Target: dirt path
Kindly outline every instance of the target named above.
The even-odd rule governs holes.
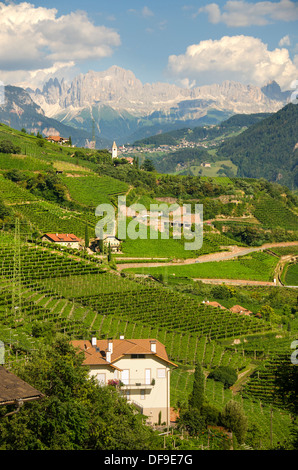
[[[231,388],[233,395],[237,394],[240,390],[244,384],[249,378],[256,368],[256,365],[250,365],[248,369],[238,375],[238,378],[236,382]]]
[[[277,284],[273,282],[259,281],[248,280],[232,279],[209,279],[197,278],[193,278],[194,281],[202,281],[203,283],[210,284],[223,284],[221,283],[232,285],[237,285],[242,286],[246,285],[255,286],[253,285],[262,286],[274,286]]]
[[[298,241],[291,242],[271,243],[265,244],[259,247],[245,247],[231,246],[229,250],[221,252],[206,254],[208,255],[203,255],[197,258],[189,258],[184,260],[180,260],[168,262],[158,263],[160,262],[144,263],[126,263],[117,265],[117,269],[121,271],[121,270],[129,268],[148,267],[171,266],[187,265],[191,264],[208,262],[213,261],[222,261],[232,259],[236,257],[245,255],[254,252],[261,251],[272,248],[277,247],[298,246]]]

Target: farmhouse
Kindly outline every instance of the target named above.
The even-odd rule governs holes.
[[[121,241],[116,237],[112,235],[106,235],[104,238],[103,242],[105,246],[109,246],[110,245],[112,251],[116,252],[119,251],[121,243]]]
[[[52,143],[64,144],[68,142],[69,142],[69,140],[68,138],[64,138],[60,136],[49,136],[45,138],[47,139],[46,140]]]
[[[98,383],[105,385],[117,385],[121,394],[130,402],[134,404],[147,418],[148,425],[160,422],[170,424],[170,369],[178,366],[169,360],[166,350],[163,344],[154,339],[124,339],[123,335],[119,339],[112,339],[99,340],[94,337],[91,341],[81,340],[72,341],[73,346],[84,352],[85,356],[83,364],[89,368],[89,374],[97,379]]]
[[[63,234],[57,233],[55,234],[47,233],[43,235],[42,240],[42,241],[46,241],[54,243],[58,245],[59,246],[65,246],[67,247],[79,249],[80,245],[80,240],[76,235],[72,234]]]

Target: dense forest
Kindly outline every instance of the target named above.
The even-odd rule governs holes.
[[[276,181],[293,189],[297,188],[298,184],[298,149],[296,145],[298,141],[297,131],[298,125],[298,107],[293,104],[289,104],[278,112],[262,120],[251,126],[238,136],[227,140],[218,148],[217,153],[219,157],[231,159],[234,164],[238,167],[238,176],[243,177],[259,178],[263,177],[271,181]]]

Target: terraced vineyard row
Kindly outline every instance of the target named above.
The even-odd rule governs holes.
[[[10,204],[17,203],[22,203],[28,201],[36,201],[40,199],[28,191],[9,180],[0,175],[0,196],[3,201]]]
[[[98,263],[88,263],[71,258],[61,253],[61,255],[51,252],[48,250],[43,250],[37,247],[22,246],[20,250],[19,260],[20,264],[20,269],[18,277],[22,282],[28,283],[42,279],[53,277],[67,277],[75,274],[92,273],[98,273],[102,271],[102,269]],[[0,262],[1,276],[8,278],[13,278],[14,268],[14,257],[11,252],[12,247],[6,249],[2,247],[0,255]]]
[[[62,298],[54,293],[42,289],[38,291],[32,288],[23,288],[21,296],[21,302],[16,311],[12,310],[12,294],[7,292],[7,286],[3,281],[0,285],[0,311],[1,319],[0,338],[3,342],[7,338],[3,333],[7,327],[14,326],[13,330],[19,341],[19,347],[24,349],[32,347],[32,338],[27,338],[31,332],[32,326],[39,322],[53,326],[56,331],[61,331],[74,338],[90,338],[92,332],[101,337],[112,337],[116,338],[123,334],[127,337],[144,338],[156,337],[166,345],[169,356],[172,360],[186,364],[195,365],[198,361],[206,367],[214,367],[218,365],[230,365],[240,370],[249,363],[250,358],[237,353],[237,351],[225,349],[204,337],[199,338],[197,335],[153,326],[140,322],[121,318],[114,315],[101,315],[77,302]],[[24,342],[24,333],[27,332],[27,337]],[[22,339],[18,338],[21,332]]]
[[[243,389],[243,396],[252,396],[262,401],[262,402],[274,404],[277,406],[282,406],[282,401],[279,395],[275,393],[276,387],[276,379],[280,368],[285,368],[291,366],[291,359],[290,361],[291,351],[289,352],[273,353],[270,358],[263,362],[262,366],[257,369]]]
[[[254,216],[265,226],[269,228],[274,228],[279,227],[283,228],[287,230],[291,230],[298,231],[298,216],[295,214],[283,204],[277,200],[271,198],[267,196],[260,199],[260,200],[256,205]]]
[[[63,176],[62,179],[64,183],[67,187],[72,198],[78,202],[89,207],[96,208],[99,204],[111,202],[111,196],[114,196],[125,193],[128,189],[128,185],[126,183],[107,176],[100,177],[96,176],[85,176],[73,178]]]
[[[270,330],[270,325],[262,320],[252,317],[242,316],[231,312],[227,310],[218,309],[214,309],[202,304],[196,299],[188,295],[176,294],[170,290],[153,288],[143,289],[137,292],[133,291],[76,297],[83,304],[89,306],[100,314],[121,316],[122,318],[131,319],[150,325],[182,331],[192,332],[199,336],[207,336],[211,339],[227,338],[257,332],[266,331]]]
[[[38,230],[43,233],[73,233],[80,237],[84,237],[86,224],[87,223],[89,227],[90,233],[93,237],[97,219],[94,214],[90,213],[83,214],[74,213],[61,209],[58,205],[43,201],[41,202],[37,202],[30,204],[18,204],[12,207],[16,215],[20,214]]]

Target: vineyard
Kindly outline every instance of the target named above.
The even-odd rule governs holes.
[[[283,228],[287,230],[291,230],[298,231],[298,215],[293,212],[278,200],[272,198],[266,197],[262,197],[257,203],[255,207],[254,215],[265,227],[270,228]]]
[[[17,204],[13,205],[13,211],[17,217],[21,217],[23,222],[27,222],[34,229],[42,233],[75,233],[79,237],[84,237],[86,224],[88,225],[91,235],[93,236],[96,224],[96,218],[94,214],[90,212],[85,213],[70,211],[63,209],[57,204],[44,201],[37,201],[33,203]]]
[[[207,372],[220,365],[228,365],[235,368],[239,373],[248,369],[253,361],[261,331],[264,338],[274,337],[271,325],[259,318],[243,316],[224,310],[203,305],[195,295],[179,293],[149,280],[128,278],[109,271],[105,265],[94,260],[86,260],[30,244],[18,245],[11,235],[2,232],[0,258],[1,271],[0,286],[0,339],[11,346],[7,352],[7,362],[18,352],[18,358],[37,347],[39,342],[51,329],[62,332],[72,338],[89,338],[93,333],[102,338],[107,337],[117,338],[121,334],[133,338],[155,337],[165,344],[170,359],[181,365],[173,374],[171,393],[171,402],[173,406],[185,396],[185,391],[191,387],[193,375],[189,372],[199,361]],[[253,376],[251,388],[236,398],[241,399],[252,420],[258,408],[251,399],[262,400],[259,412],[265,427],[268,425],[269,413],[264,400],[264,394],[256,396]],[[225,390],[213,381],[207,378],[206,387],[207,398],[217,405],[225,403],[231,395],[231,390]],[[277,420],[284,429],[289,420],[289,416],[275,411]],[[233,345],[233,340],[245,337],[256,338],[256,345],[252,342]],[[19,256],[12,255],[11,251],[19,248]],[[276,431],[275,440],[280,435]]]
[[[126,271],[141,274],[150,274],[154,276],[161,274],[166,277],[174,275],[181,277],[215,279],[232,279],[251,280],[269,282],[273,282],[274,274],[274,269],[277,263],[278,259],[270,254],[263,252],[257,252],[249,255],[238,257],[237,259],[217,262],[213,261],[202,263],[174,266],[154,267],[130,268]]]
[[[170,397],[172,408],[186,400],[192,389],[194,367],[201,363],[205,377],[205,391],[208,402],[220,409],[232,398],[242,404],[250,424],[257,422],[264,432],[263,448],[269,448],[288,436],[291,420],[288,412],[277,397],[275,381],[277,368],[289,365],[289,346],[296,337],[298,326],[298,310],[297,291],[291,287],[271,286],[281,256],[297,255],[297,246],[285,246],[263,251],[255,246],[229,238],[221,227],[237,221],[243,230],[249,225],[279,237],[282,231],[283,242],[291,231],[292,241],[298,228],[298,217],[291,204],[282,203],[281,199],[260,191],[253,181],[237,182],[235,178],[222,177],[188,181],[188,175],[178,181],[172,176],[163,180],[158,176],[141,171],[133,176],[139,185],[134,188],[129,176],[134,170],[130,167],[126,174],[123,168],[98,166],[89,149],[84,149],[76,155],[74,149],[38,141],[36,137],[12,130],[0,125],[0,141],[9,138],[22,149],[20,155],[0,155],[0,201],[11,215],[4,219],[0,236],[0,340],[5,343],[5,361],[12,369],[17,362],[26,360],[34,350],[57,333],[61,333],[69,339],[90,339],[92,335],[102,338],[155,338],[165,345],[170,360],[179,365],[172,371]],[[165,200],[179,198],[188,187],[186,200],[197,201],[199,197],[209,198],[201,181],[208,183],[216,208],[219,196],[244,193],[248,184],[249,191],[240,202],[250,211],[237,219],[234,207],[227,218],[228,211],[204,226],[203,247],[193,252],[184,249],[185,239],[150,238],[149,227],[147,239],[123,239],[120,253],[113,254],[110,261],[106,253],[96,254],[86,250],[70,250],[41,242],[42,233],[73,233],[84,240],[87,226],[91,242],[96,224],[95,208],[102,203],[112,204],[116,208],[117,196],[127,194],[130,202],[138,201],[148,207],[160,193]],[[66,195],[62,203],[40,191],[38,197],[28,190],[6,178],[4,173],[13,169],[30,176],[49,169],[60,172],[57,178]],[[235,385],[228,389],[208,376],[218,366],[231,366],[239,376]],[[248,254],[223,261],[193,262],[196,256],[211,254],[214,259],[232,246],[243,246]],[[204,283],[200,279],[252,280],[271,284],[263,287],[251,285],[247,288]],[[298,284],[298,264],[288,264],[284,283],[291,286]],[[239,304],[251,311],[250,315],[236,313],[230,308]],[[148,265],[121,270],[121,263],[148,263]],[[207,301],[218,301],[224,308],[212,307]],[[14,225],[15,220],[20,220],[20,234]],[[270,442],[269,426],[273,427],[273,442]],[[272,310],[272,317],[259,314],[264,312]],[[155,186],[152,182],[154,177],[160,180]],[[161,266],[154,266],[154,262],[162,262]],[[117,171],[124,177],[117,179]]]
[[[10,204],[21,203],[29,201],[36,201],[40,199],[28,191],[9,180],[0,175],[0,179],[1,197],[3,201]]]
[[[125,193],[128,189],[128,184],[107,176],[100,177],[96,176],[82,176],[80,177],[63,177],[62,180],[66,185],[72,198],[81,204],[95,209],[99,204],[111,203],[111,197]]]
[[[134,240],[129,238],[122,241],[122,252],[121,256],[139,257],[174,258],[179,259],[192,258],[206,254],[223,251],[227,245],[228,247],[232,243],[235,245],[241,246],[241,242],[232,242],[229,238],[222,234],[208,232],[204,233],[202,247],[198,250],[185,250],[184,244],[186,240],[182,239],[174,239],[171,235],[168,240],[166,239],[162,239],[160,234],[156,235],[156,239],[150,239],[150,231],[148,227],[147,234],[147,239],[144,240],[139,238]]]

